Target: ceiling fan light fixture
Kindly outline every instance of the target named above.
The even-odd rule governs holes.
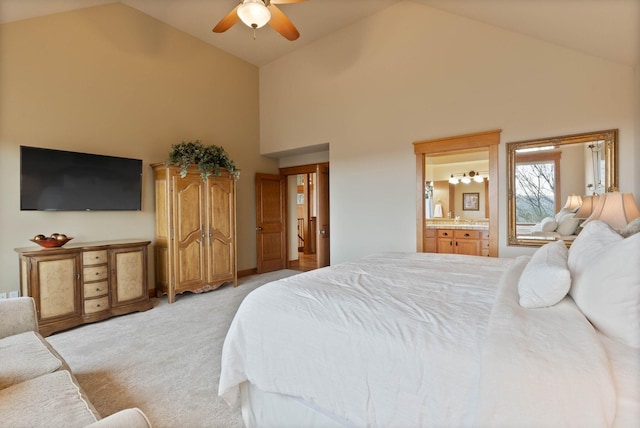
[[[239,18],[244,24],[251,28],[260,28],[267,24],[271,18],[271,14],[270,12],[262,0],[244,0],[243,4],[238,7],[237,12]]]

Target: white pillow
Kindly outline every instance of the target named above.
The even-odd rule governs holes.
[[[545,232],[551,232],[555,231],[558,225],[557,221],[552,217],[545,217],[540,223],[540,231]]]
[[[621,232],[622,236],[627,237],[628,237],[639,232],[640,232],[640,217],[638,217],[629,223],[628,223],[624,230]]]
[[[573,235],[578,226],[580,219],[576,219],[574,213],[570,213],[563,216],[558,220],[558,226],[555,231],[564,236]]]
[[[559,240],[545,245],[537,250],[523,271],[518,284],[520,306],[527,308],[539,308],[552,306],[561,301],[567,294],[571,285],[571,278],[567,263],[568,251],[564,241]]]
[[[569,214],[573,212],[567,208],[562,208],[559,212],[555,214],[554,218],[558,223],[560,219],[560,218],[567,214]]]
[[[595,220],[588,223],[573,243],[569,251],[568,265],[571,272],[572,282],[570,293],[576,304],[595,327],[609,337],[634,348],[640,348],[640,234],[636,234],[625,239],[604,222]]]

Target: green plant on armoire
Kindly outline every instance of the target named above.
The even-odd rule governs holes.
[[[179,144],[173,144],[165,164],[170,165],[172,164],[180,167],[180,173],[181,177],[185,178],[189,166],[193,164],[197,166],[203,180],[212,174],[219,176],[221,175],[221,169],[226,169],[235,179],[239,178],[240,173],[234,161],[230,159],[223,147],[214,145],[205,146],[198,140],[194,141],[183,141]]]

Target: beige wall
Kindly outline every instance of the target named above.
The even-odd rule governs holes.
[[[637,105],[633,68],[587,55],[408,1],[404,1],[260,68],[261,150],[264,154],[329,142],[331,169],[331,264],[383,250],[415,251],[415,158],[411,142],[416,141],[502,128],[499,165],[500,255],[507,256],[530,253],[531,249],[506,246],[506,169],[505,142],[613,128],[620,128],[620,190],[640,195],[640,186],[634,176],[636,111]]]
[[[277,172],[277,162],[259,155],[258,69],[209,45],[122,4],[116,3],[8,24],[0,25],[0,178],[0,222],[2,229],[0,244],[0,293],[18,289],[18,260],[13,248],[33,245],[27,239],[38,233],[60,232],[75,237],[75,242],[125,238],[141,238],[153,240],[153,184],[149,164],[164,161],[171,145],[186,139],[200,139],[206,144],[222,145],[242,170],[238,188],[238,264],[240,270],[256,267],[254,172]],[[26,145],[143,159],[143,209],[139,212],[21,212],[19,208],[19,145]]]
[[[635,115],[636,119],[635,136],[635,185],[635,190],[634,194],[636,198],[636,202],[640,207],[640,166],[640,142],[640,64],[635,65],[635,96],[636,100]]]

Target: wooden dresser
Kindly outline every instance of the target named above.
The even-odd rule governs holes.
[[[136,311],[143,311],[153,308],[149,298],[147,274],[147,247],[151,241],[129,240],[120,240],[77,244],[69,244],[65,247],[53,248],[28,247],[14,249],[19,255],[20,267],[21,295],[30,296],[35,300],[40,333],[45,336],[55,332],[77,326]]]

